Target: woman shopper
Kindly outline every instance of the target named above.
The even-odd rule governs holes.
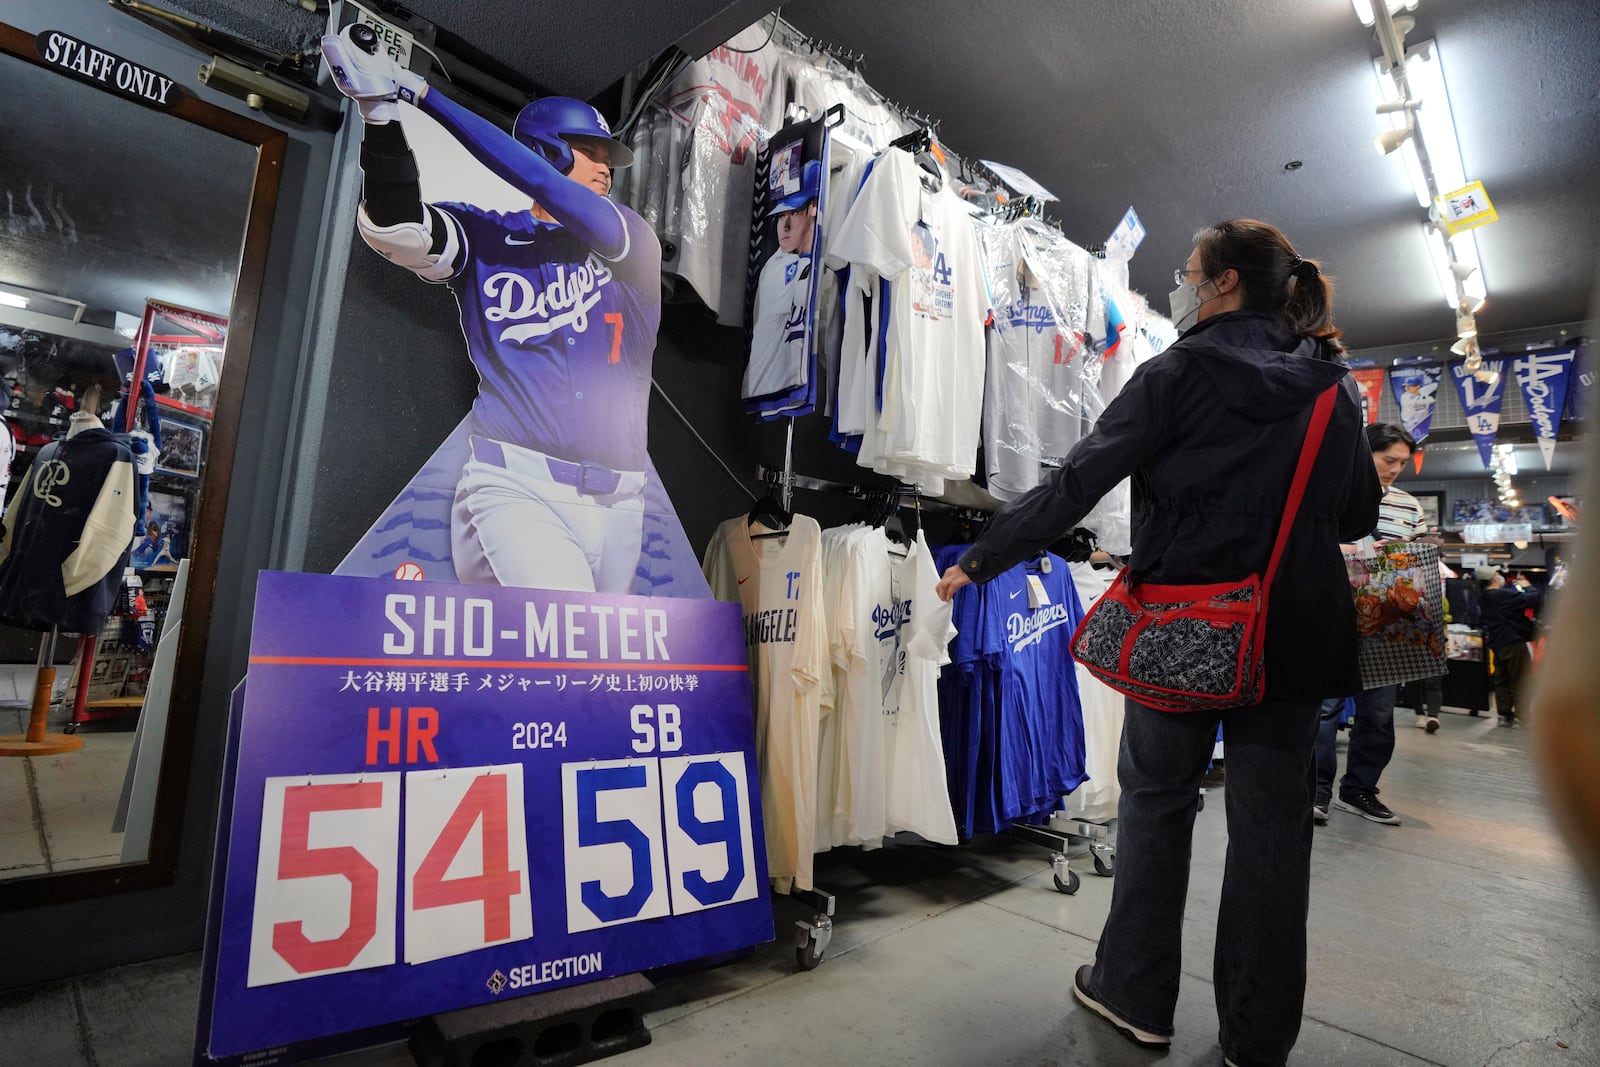
[[[1073,988],[1077,998],[1141,1045],[1169,1046],[1179,982],[1182,927],[1199,788],[1221,723],[1229,756],[1225,801],[1230,836],[1213,964],[1221,1043],[1227,1061],[1242,1065],[1283,1064],[1298,1036],[1304,999],[1314,743],[1321,699],[1359,689],[1354,610],[1339,543],[1367,535],[1376,525],[1381,491],[1331,314],[1332,287],[1313,261],[1300,258],[1281,231],[1263,222],[1238,218],[1200,232],[1172,296],[1173,324],[1185,332],[1169,350],[1141,367],[1051,479],[998,512],[972,548],[942,578],[937,592],[947,601],[964,585],[993,578],[1071,530],[1101,496],[1126,477],[1133,477],[1135,529],[1130,567],[1141,583],[1222,583],[1265,571],[1315,399],[1332,385],[1342,386],[1270,594],[1265,643],[1265,699],[1255,706],[1172,714],[1128,700],[1120,756],[1119,871],[1095,963],[1078,968]]]

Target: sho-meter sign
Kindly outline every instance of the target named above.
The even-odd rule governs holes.
[[[773,938],[744,635],[736,603],[268,572],[259,580],[248,683],[230,740],[196,1051],[213,1061],[298,1059],[323,1039],[441,1012],[737,950]]]
[[[1462,188],[1440,196],[1437,202],[1440,222],[1450,236],[1497,221],[1498,215],[1481,181],[1475,181]]]

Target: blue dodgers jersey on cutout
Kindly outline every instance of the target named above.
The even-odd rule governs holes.
[[[508,215],[458,203],[436,205],[460,224],[465,243],[463,271],[448,283],[457,298],[463,331],[481,382],[472,417],[473,433],[571,461],[598,463],[618,470],[637,471],[646,468],[646,423],[653,355],[660,318],[660,247],[657,238],[634,212],[596,195],[595,210],[620,212],[628,233],[628,247],[615,262],[600,257],[568,228],[539,220],[530,213]]]

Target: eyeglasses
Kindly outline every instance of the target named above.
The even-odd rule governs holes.
[[[1179,268],[1174,270],[1174,282],[1178,285],[1183,285],[1187,276],[1191,274],[1204,274],[1203,269],[1197,269]]]

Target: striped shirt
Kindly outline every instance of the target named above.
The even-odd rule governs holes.
[[[1378,523],[1372,534],[1356,543],[1357,555],[1364,555],[1374,552],[1376,540],[1410,540],[1428,532],[1421,506],[1415,497],[1405,491],[1391,486],[1386,491],[1380,502]]]

